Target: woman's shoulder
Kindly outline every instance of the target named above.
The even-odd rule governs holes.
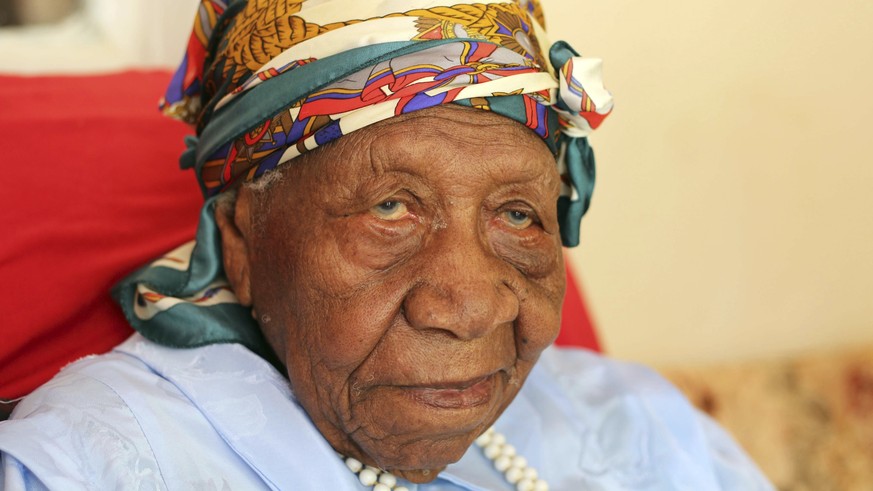
[[[134,410],[139,403],[153,399],[160,399],[162,405],[171,401],[184,401],[185,399],[173,385],[168,382],[164,374],[130,352],[140,345],[150,343],[137,335],[129,339],[110,352],[104,354],[87,356],[67,365],[54,377],[27,396],[17,405],[10,420],[1,427],[0,439],[8,427],[39,419],[57,421],[69,425],[71,418],[84,418],[97,417],[105,425],[138,418]]]
[[[199,409],[179,387],[168,379],[168,373],[156,369],[149,359],[137,356],[138,351],[149,349],[150,343],[136,336],[109,353],[84,358],[69,365],[51,380],[23,399],[16,408],[11,419],[0,424],[0,453],[3,459],[0,469],[0,489],[5,482],[13,490],[17,481],[24,489],[39,489],[43,485],[51,489],[137,488],[166,489],[166,482],[184,482],[196,487],[220,486],[228,476],[238,484],[261,483],[247,466],[239,465],[237,456],[215,431]],[[196,359],[196,353],[188,351],[192,361]],[[211,483],[217,474],[222,478]]]
[[[547,413],[550,420],[562,420],[563,424],[551,423],[545,428],[553,442],[561,441],[566,449],[579,449],[575,463],[582,475],[607,477],[615,489],[684,489],[683,483],[697,483],[697,489],[725,489],[766,490],[773,489],[754,464],[728,434],[707,416],[696,409],[674,386],[655,371],[642,365],[612,359],[584,349],[566,348],[550,348],[544,352],[523,393],[537,411]]]
[[[118,479],[115,483],[134,483],[156,489],[164,489],[158,464],[147,439],[125,399],[115,388],[119,380],[127,380],[134,385],[141,385],[149,374],[132,359],[117,352],[103,355],[86,357],[69,365],[51,380],[22,400],[15,409],[11,419],[0,424],[0,449],[5,483],[14,489],[13,483],[18,480],[25,489],[45,487],[51,488],[78,489],[105,483],[104,476],[111,475]]]
[[[615,359],[583,348],[562,347],[552,346],[543,353],[537,367],[540,376],[557,384],[566,392],[581,400],[589,401],[607,398],[623,398],[639,400],[645,399],[662,400],[687,406],[687,401],[676,388],[656,371],[642,364]]]

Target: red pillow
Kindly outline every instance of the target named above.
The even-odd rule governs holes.
[[[44,382],[66,364],[85,355],[107,351],[133,332],[107,293],[116,281],[155,257],[193,238],[202,199],[193,174],[178,169],[178,157],[183,149],[183,136],[191,131],[184,124],[162,117],[155,104],[170,78],[169,72],[127,72],[113,75],[69,77],[22,77],[0,76],[0,133],[5,187],[0,208],[0,223],[6,231],[0,245],[0,299],[3,315],[0,331],[0,398],[13,398],[26,394]],[[560,342],[597,348],[597,342],[580,298],[571,277]]]
[[[0,77],[0,97],[4,107],[0,114],[0,131],[3,141],[3,176],[5,184],[0,219],[6,232],[0,246],[0,294],[4,307],[0,353],[0,398],[24,395],[48,379],[64,365],[84,355],[107,351],[133,332],[107,293],[112,284],[150,259],[192,238],[202,200],[193,176],[178,169],[178,156],[184,147],[183,136],[190,131],[182,124],[162,117],[155,104],[170,78],[169,72],[129,72],[115,75],[76,77]]]

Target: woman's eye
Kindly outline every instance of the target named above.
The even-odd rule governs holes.
[[[408,212],[406,205],[399,201],[393,201],[389,200],[375,206],[369,211],[379,218],[385,220],[398,220],[405,216]]]
[[[507,222],[513,227],[519,229],[525,229],[529,227],[533,222],[533,220],[529,214],[523,211],[516,210],[504,211],[504,216]]]

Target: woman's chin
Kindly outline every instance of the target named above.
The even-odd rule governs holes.
[[[338,445],[333,445],[340,453],[357,458],[366,464],[386,470],[411,482],[420,483],[432,481],[441,470],[461,459],[476,438],[490,427],[517,393],[517,385],[512,383],[506,372],[500,371],[456,384],[442,384],[380,386],[367,389],[357,401],[355,415],[366,424],[355,425],[356,431],[340,431]],[[342,452],[341,446],[353,452]]]
[[[397,477],[401,478],[413,483],[420,484],[428,483],[434,480],[445,467],[421,470],[388,470]]]
[[[393,474],[406,478],[412,482],[429,482],[443,469],[461,459],[480,432],[478,429],[467,433],[436,439],[424,437],[406,441],[395,441],[371,447],[367,455],[363,457],[362,461],[370,465],[387,470]]]

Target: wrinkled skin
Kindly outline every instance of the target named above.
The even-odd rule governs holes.
[[[216,215],[222,235],[226,272],[242,303],[251,305],[266,337],[286,367],[294,393],[321,433],[336,450],[415,482],[430,482],[445,466],[460,459],[473,440],[496,420],[515,396],[539,356],[557,335],[565,283],[556,209],[560,183],[553,156],[537,135],[512,120],[484,111],[454,107],[437,107],[398,117],[358,131],[284,166],[284,179],[263,193],[242,187],[234,210]]]

